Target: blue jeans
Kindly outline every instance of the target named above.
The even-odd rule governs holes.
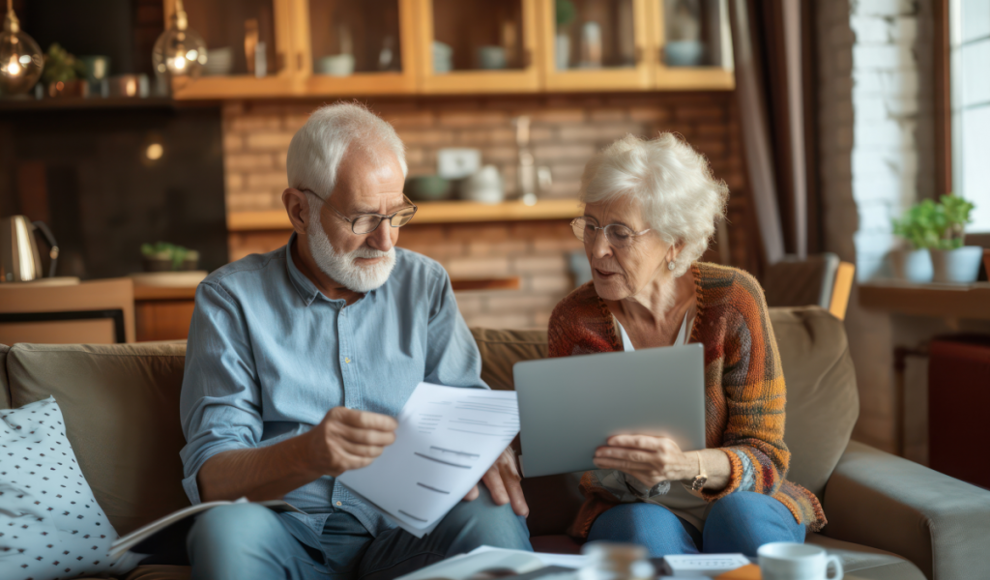
[[[400,529],[393,529],[374,537],[351,515],[342,511],[334,513],[327,521],[319,540],[322,550],[315,550],[298,540],[297,536],[308,533],[305,527],[291,516],[276,513],[255,503],[220,506],[203,513],[196,521],[187,538],[187,548],[192,568],[192,579],[237,580],[287,578],[293,580],[332,578],[343,580],[389,580],[453,555],[467,552],[483,544],[507,548],[532,551],[525,519],[515,515],[509,505],[495,506],[486,488],[480,484],[480,497],[473,501],[459,503],[432,532],[420,539]]]
[[[754,558],[758,548],[765,543],[781,541],[804,543],[805,529],[782,503],[768,496],[752,492],[735,492],[715,502],[708,514],[702,532],[663,506],[645,503],[622,504],[608,510],[598,517],[591,527],[588,541],[601,540],[639,544],[647,547],[651,558],[672,554],[721,553],[741,553]]]

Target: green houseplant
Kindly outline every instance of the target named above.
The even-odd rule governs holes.
[[[965,227],[972,222],[971,214],[976,205],[961,197],[952,194],[942,196],[939,204],[942,209],[939,223],[940,229],[938,243],[929,248],[933,267],[933,281],[938,282],[971,283],[976,280],[983,253],[982,246],[964,246]]]
[[[188,271],[195,270],[197,265],[199,256],[197,251],[166,242],[158,242],[153,244],[146,243],[141,245],[141,250],[145,272],[182,271]]]
[[[982,252],[980,247],[964,247],[965,227],[971,220],[971,213],[975,205],[961,197],[949,194],[941,196],[938,202],[926,199],[907,210],[901,218],[893,220],[893,233],[907,242],[909,249],[892,252],[892,269],[895,276],[914,282],[973,282],[976,277]]]
[[[88,84],[85,80],[86,72],[85,64],[63,48],[57,43],[53,43],[45,56],[45,62],[42,74],[42,79],[46,87],[46,94],[51,97],[84,97],[88,95]]]
[[[902,279],[917,283],[930,282],[934,276],[929,248],[938,241],[939,233],[938,224],[941,220],[941,211],[937,203],[929,199],[917,204],[905,211],[901,218],[893,220],[893,233],[902,238],[908,247],[892,251],[890,255],[891,270],[895,278]]]

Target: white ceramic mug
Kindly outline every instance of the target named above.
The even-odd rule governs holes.
[[[828,555],[824,549],[813,545],[785,542],[775,542],[766,544],[760,547],[757,552],[760,570],[763,580],[841,580],[844,574],[841,561],[836,555]],[[831,568],[835,575],[827,575]]]

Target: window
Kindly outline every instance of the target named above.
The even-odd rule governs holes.
[[[973,215],[974,221],[967,230],[976,233],[990,233],[990,3],[986,0],[949,0],[949,48],[951,88],[951,168],[954,193],[970,200],[976,205]]]

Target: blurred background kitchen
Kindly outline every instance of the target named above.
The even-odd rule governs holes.
[[[184,339],[196,286],[206,273],[234,259],[283,246],[291,230],[279,197],[286,186],[285,155],[292,135],[320,104],[355,98],[393,124],[409,150],[406,192],[421,208],[398,245],[429,255],[447,267],[469,326],[544,328],[555,303],[589,277],[587,261],[567,223],[582,212],[576,200],[582,168],[595,150],[629,133],[645,137],[674,130],[708,158],[714,172],[730,189],[728,212],[705,259],[746,269],[761,279],[771,305],[817,304],[845,319],[862,395],[858,439],[927,463],[929,456],[929,346],[934,336],[990,332],[990,291],[982,261],[990,239],[990,75],[990,3],[980,0],[361,0],[8,0],[0,57],[0,326],[0,341],[80,342],[99,332],[106,341]]]

